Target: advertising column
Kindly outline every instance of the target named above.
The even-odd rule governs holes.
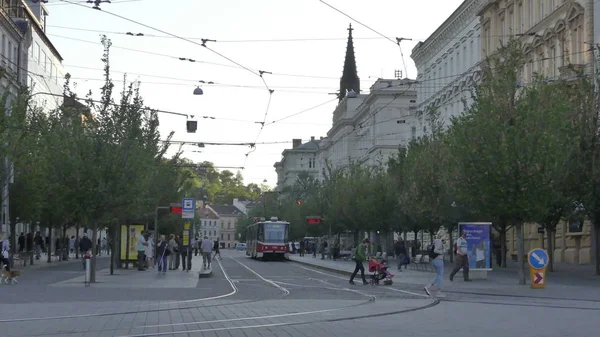
[[[458,223],[459,235],[464,232],[466,234],[467,248],[467,253],[469,260],[469,265],[470,273],[475,275],[479,274],[484,274],[480,277],[486,278],[488,271],[492,271],[491,236],[491,222],[481,222],[477,223]],[[454,247],[454,243],[452,243],[452,247]]]

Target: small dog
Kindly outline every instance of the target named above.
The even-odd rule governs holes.
[[[9,271],[3,270],[2,272],[2,276],[0,279],[0,284],[3,282],[7,284],[13,284],[18,283],[18,278],[20,275],[20,271]]]

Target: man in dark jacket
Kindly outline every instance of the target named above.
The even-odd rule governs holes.
[[[405,266],[407,256],[408,256],[405,243],[404,240],[400,239],[396,242],[395,247],[395,253],[397,260],[397,267],[400,272],[401,268],[404,264]]]
[[[84,255],[87,253],[89,253],[92,248],[92,241],[88,238],[86,233],[84,233],[82,238],[79,243],[79,248],[82,255]],[[86,265],[86,259],[84,258],[82,259],[83,265],[83,269],[85,269]]]

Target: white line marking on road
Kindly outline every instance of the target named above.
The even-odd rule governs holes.
[[[175,326],[193,325],[202,324],[207,324],[229,322],[237,321],[256,320],[276,318],[297,316],[306,315],[316,314],[328,312],[339,311],[347,308],[344,307],[343,306],[342,308],[326,309],[310,311],[282,314],[262,316],[246,317],[228,319],[224,319],[205,321],[200,321],[181,323],[164,324],[154,325],[150,325],[138,326],[135,328],[150,328],[154,327]]]
[[[231,286],[232,290],[230,293],[211,297],[206,298],[187,300],[181,301],[177,301],[165,302],[168,303],[190,303],[203,301],[214,300],[223,298],[231,296],[237,293],[238,289],[235,284],[228,275],[223,266],[220,260],[217,260],[219,266],[225,278]]]
[[[233,260],[251,272],[264,281],[272,285],[280,290],[284,293],[284,297],[290,294],[289,290],[279,285],[275,282],[271,280],[265,278],[249,267],[245,264],[232,257],[229,257]]]
[[[318,279],[312,279],[324,284],[335,287],[339,287],[339,289],[357,293],[358,294],[368,297],[373,301],[375,301],[377,297],[375,295],[371,295],[360,291],[358,290],[352,289],[347,287],[339,286],[336,285],[331,283],[324,280]]]
[[[335,275],[330,274],[313,269],[297,265],[295,266],[299,268],[300,268],[317,273],[328,276],[340,279],[348,280],[347,278]],[[386,288],[391,290],[408,294],[415,296],[424,297],[429,298],[429,296],[409,291],[403,290],[398,289],[387,286],[385,286]]]

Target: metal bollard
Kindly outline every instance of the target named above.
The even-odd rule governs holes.
[[[85,287],[86,287],[90,286],[91,270],[91,265],[90,254],[88,254],[86,253],[83,258],[85,259]]]

